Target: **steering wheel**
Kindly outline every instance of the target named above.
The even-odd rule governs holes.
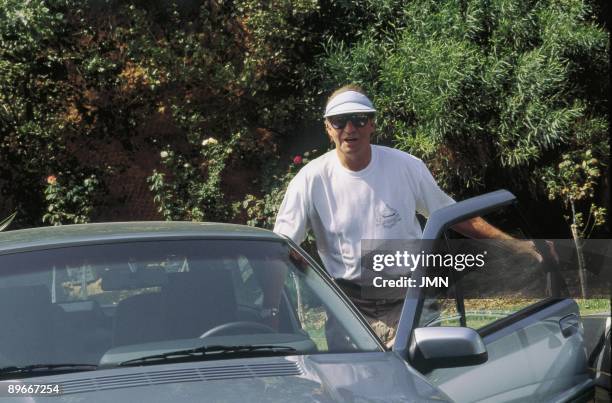
[[[215,326],[202,334],[199,338],[203,338],[241,329],[254,331],[258,333],[276,333],[275,329],[267,325],[258,322],[246,321],[234,321]]]

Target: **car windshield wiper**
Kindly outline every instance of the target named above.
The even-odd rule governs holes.
[[[99,366],[90,364],[59,363],[57,364],[36,364],[24,366],[11,366],[0,368],[0,379],[11,379],[18,375],[19,379],[25,376],[31,376],[48,375],[61,373],[96,370]]]
[[[120,363],[119,366],[131,366],[156,364],[160,362],[173,361],[195,361],[220,358],[222,356],[226,359],[228,355],[234,358],[265,356],[290,355],[296,353],[296,349],[287,346],[267,345],[237,345],[233,346],[217,345],[211,346],[204,346],[191,349],[179,350],[155,355],[151,355],[125,361]]]

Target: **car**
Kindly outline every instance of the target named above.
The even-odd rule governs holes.
[[[451,299],[460,309],[459,316],[429,302],[440,297],[429,295],[427,288],[408,288],[394,346],[389,350],[379,341],[367,322],[316,261],[290,240],[267,230],[231,224],[177,222],[131,222],[70,225],[0,232],[0,401],[85,401],[89,402],[158,401],[262,402],[270,401],[315,402],[372,402],[565,401],[592,398],[595,386],[587,358],[577,303],[569,298],[546,298],[509,312],[493,314],[482,328],[468,328],[469,313],[459,295]],[[460,202],[432,214],[423,232],[428,239],[441,239],[453,223],[513,205],[516,199],[509,192],[501,191]],[[415,270],[412,275],[417,281],[425,274]]]

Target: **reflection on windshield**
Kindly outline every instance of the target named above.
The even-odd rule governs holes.
[[[305,261],[296,264],[288,246],[279,242],[228,240],[172,240],[174,241],[139,242],[73,247],[0,256],[0,320],[4,327],[0,335],[0,367],[20,367],[40,363],[59,363],[74,362],[106,365],[203,345],[273,345],[295,349],[298,354],[310,353],[378,350],[377,344],[345,305]],[[335,324],[333,340],[327,338],[326,325],[333,320]]]

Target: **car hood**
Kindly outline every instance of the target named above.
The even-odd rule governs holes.
[[[323,354],[304,356],[236,359],[111,369],[54,376],[24,379],[23,383],[32,384],[43,383],[47,384],[60,383],[64,395],[34,399],[24,397],[22,401],[110,402],[114,403],[144,401],[150,402],[187,401],[234,402],[365,402],[404,402],[451,401],[443,393],[433,387],[394,352],[377,353]],[[13,403],[21,399],[8,398]]]

